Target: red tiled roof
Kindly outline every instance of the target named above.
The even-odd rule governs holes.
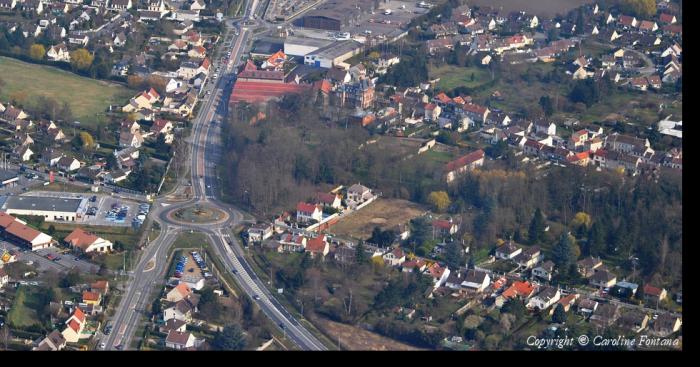
[[[427,103],[424,108],[426,110],[433,110],[438,106],[432,103]]]
[[[510,287],[503,292],[503,297],[508,298],[512,298],[516,296],[526,297],[533,293],[534,289],[533,285],[526,281],[517,281]]]
[[[435,227],[448,230],[452,227],[453,223],[450,222],[450,221],[442,219],[438,219],[440,220],[434,220],[432,223],[433,227]]]
[[[462,106],[462,109],[466,111],[482,115],[487,111],[487,107],[486,107],[471,103],[467,103]]]
[[[186,283],[180,283],[173,289],[176,290],[182,297],[186,297],[193,292],[191,290],[189,287]]]
[[[648,295],[657,296],[657,297],[661,295],[662,291],[662,289],[652,286],[648,284],[645,284],[643,289],[644,293],[644,294]]]
[[[69,327],[77,333],[79,332],[80,328],[80,324],[74,320],[72,319],[71,319],[68,324]]]
[[[452,99],[449,97],[443,92],[444,93],[440,93],[434,97],[436,99],[443,103],[448,103],[452,102]]]
[[[481,149],[471,152],[457,159],[446,164],[445,171],[450,172],[475,162],[484,157],[485,152]]]
[[[306,250],[313,253],[320,253],[324,252],[325,246],[326,248],[327,243],[325,239],[325,236],[326,235],[322,234],[314,238],[308,240],[306,246]]]
[[[85,319],[86,317],[82,310],[80,308],[76,308],[73,314],[74,317],[81,323],[85,322]]]
[[[312,213],[318,208],[316,205],[303,202],[299,202],[297,205],[297,211],[305,213]]]
[[[83,301],[98,301],[100,297],[100,294],[96,292],[84,291],[83,290],[82,297]]]
[[[660,14],[659,19],[660,21],[665,23],[669,23],[673,22],[674,16],[670,14],[665,13],[661,13],[663,14]]]
[[[318,192],[320,193],[317,193],[317,198],[318,202],[327,204],[331,204],[336,200],[337,196],[336,194],[326,193],[322,192]]]
[[[71,244],[71,246],[80,248],[84,250],[100,238],[92,233],[87,232],[80,228],[76,228],[75,230],[65,237],[64,241]]]
[[[331,83],[327,80],[325,78],[314,83],[314,88],[323,92],[327,94],[331,92],[332,87]]]
[[[6,232],[11,234],[23,240],[30,242],[42,233],[19,222],[13,222],[6,228]]]
[[[4,212],[0,212],[0,227],[5,228],[6,228],[12,223],[16,221],[16,218]]]

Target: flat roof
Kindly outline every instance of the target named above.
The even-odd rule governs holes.
[[[7,181],[18,178],[18,172],[9,170],[1,169],[0,172],[0,183],[4,183]]]
[[[310,55],[332,59],[334,59],[347,53],[358,49],[363,45],[358,42],[353,40],[346,40],[342,41],[338,41],[334,42],[329,45],[319,49],[309,54]]]
[[[335,41],[324,39],[304,37],[288,36],[284,41],[285,46],[288,45],[297,45],[304,46],[319,47],[319,48],[327,46],[333,43]]]
[[[9,196],[2,207],[3,210],[36,210],[62,212],[78,212],[81,204],[88,199],[72,198],[63,198],[39,196]]]

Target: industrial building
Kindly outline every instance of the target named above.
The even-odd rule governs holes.
[[[0,169],[0,188],[5,187],[11,187],[16,185],[19,180],[19,176],[17,172],[17,171],[6,170],[4,169]]]
[[[284,41],[284,54],[291,56],[297,56],[302,57],[319,49],[327,46],[333,43],[335,41],[324,39],[300,37],[288,36]]]
[[[54,222],[74,222],[80,220],[88,207],[88,200],[85,198],[67,198],[36,196],[10,196],[5,198],[0,199],[0,210],[13,215],[39,216],[43,217],[45,221]]]
[[[16,244],[20,246],[28,247],[33,251],[53,246],[55,242],[51,236],[34,229],[27,226],[25,222],[18,219],[4,212],[0,212],[0,237],[8,241]]]
[[[370,13],[375,7],[375,0],[328,0],[303,16],[295,21],[295,25],[306,28],[310,28],[334,31],[339,31],[343,29],[358,24],[363,14]]]
[[[304,56],[304,64],[324,68],[330,68],[341,63],[346,60],[360,53],[363,44],[353,40],[347,40],[345,41],[336,41],[329,45],[312,52]]]

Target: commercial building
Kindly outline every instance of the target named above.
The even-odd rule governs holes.
[[[284,41],[284,54],[291,56],[298,56],[302,57],[319,49],[327,46],[333,43],[334,41],[323,39],[301,37],[297,37],[289,36]]]
[[[18,219],[4,212],[0,212],[0,236],[4,239],[18,245],[30,248],[32,251],[49,247],[51,247],[55,242],[52,237],[39,231],[27,226],[25,222]]]
[[[87,198],[66,198],[35,196],[11,196],[4,199],[3,203],[0,199],[0,210],[1,210],[13,215],[42,216],[45,221],[56,222],[54,221],[73,222],[78,221],[86,211],[88,203]]]
[[[347,40],[345,41],[336,41],[327,46],[323,47],[304,56],[304,64],[324,68],[330,68],[360,53],[363,44],[353,40]]]
[[[335,31],[340,31],[340,30],[358,23],[361,19],[362,15],[374,10],[375,0],[355,0],[351,1],[343,0],[328,0],[307,13],[302,17],[295,21],[295,25],[306,28],[310,28]]]
[[[19,180],[19,176],[17,172],[9,170],[1,169],[0,172],[0,188],[3,187],[9,186],[10,187],[15,186]]]

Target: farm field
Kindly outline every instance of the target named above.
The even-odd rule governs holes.
[[[4,85],[0,92],[0,100],[7,101],[13,96],[19,95],[26,99],[26,103],[31,103],[32,97],[40,95],[54,99],[60,103],[67,102],[70,106],[74,119],[86,125],[91,125],[95,123],[95,114],[103,112],[111,104],[126,104],[133,91],[119,84],[101,81],[79,76],[63,70],[49,66],[32,64],[5,57],[0,57],[0,68],[3,72],[0,78],[4,81]]]
[[[523,11],[540,16],[544,16],[551,17],[557,14],[564,14],[569,11],[584,4],[592,3],[592,0],[472,0],[469,5],[476,6],[490,6],[497,9],[502,8],[504,12]]]
[[[404,224],[425,212],[426,208],[418,204],[404,200],[396,199],[387,199],[379,198],[374,202],[356,212],[349,215],[343,218],[335,225],[331,227],[330,231],[336,235],[357,238],[365,239],[371,236],[371,232],[375,226],[385,229],[391,229],[400,224]]]

